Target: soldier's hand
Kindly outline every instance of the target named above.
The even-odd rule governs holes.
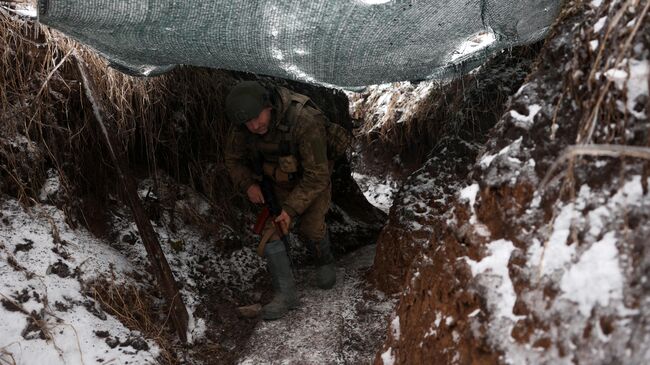
[[[283,232],[282,233],[286,235],[288,233],[291,222],[291,218],[285,210],[282,210],[282,211],[275,220],[275,222],[279,224],[282,228]]]
[[[252,184],[247,190],[247,195],[250,201],[255,204],[263,204],[265,203],[263,195],[260,186],[257,184]]]

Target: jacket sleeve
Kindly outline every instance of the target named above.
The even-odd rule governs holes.
[[[294,128],[294,139],[296,142],[303,170],[303,174],[297,185],[288,196],[283,205],[283,209],[292,217],[302,214],[311,204],[319,194],[329,187],[330,179],[327,156],[327,150],[325,125],[326,119],[320,112],[310,108],[305,108],[296,122],[298,123]]]
[[[246,150],[246,137],[244,133],[240,128],[232,127],[227,141],[225,152],[225,164],[232,181],[236,188],[245,193],[250,186],[255,183],[254,176],[249,164],[249,157]]]

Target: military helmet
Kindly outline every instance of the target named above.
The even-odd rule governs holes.
[[[271,105],[269,91],[257,81],[243,81],[236,85],[228,94],[225,105],[226,109],[226,114],[231,123],[239,125],[243,124],[257,117],[263,109]]]

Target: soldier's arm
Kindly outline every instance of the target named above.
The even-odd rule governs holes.
[[[245,132],[239,128],[235,127],[231,128],[225,150],[225,164],[229,174],[236,188],[245,193],[250,186],[256,182],[253,177],[253,173],[248,164],[249,156],[247,157]]]
[[[326,132],[324,123],[327,121],[321,113],[306,107],[298,120],[294,131],[303,170],[303,175],[298,184],[284,202],[283,209],[292,217],[303,213],[320,193],[329,187],[330,181],[327,156]]]

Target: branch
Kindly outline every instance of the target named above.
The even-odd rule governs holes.
[[[645,147],[622,145],[598,144],[591,145],[576,145],[567,147],[559,158],[554,162],[549,170],[540,184],[539,189],[541,192],[545,189],[556,170],[567,160],[579,156],[587,155],[588,156],[626,157],[639,158],[650,160],[650,147]]]

